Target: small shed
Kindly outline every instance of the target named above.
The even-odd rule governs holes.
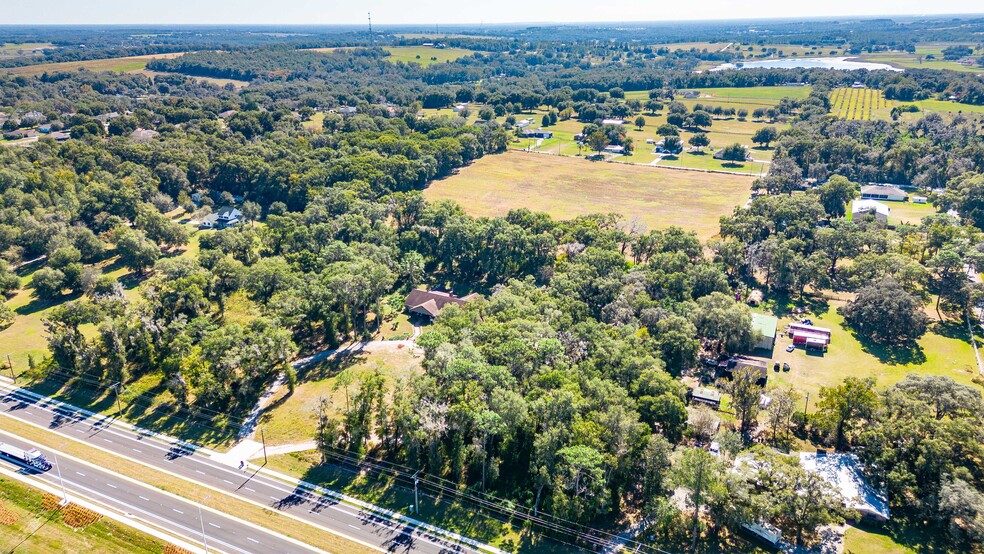
[[[747,301],[748,304],[752,306],[759,306],[764,300],[764,295],[762,291],[758,289],[753,289],[749,294]]]

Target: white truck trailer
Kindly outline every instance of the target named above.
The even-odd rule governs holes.
[[[52,466],[42,452],[35,448],[24,450],[18,447],[0,441],[0,453],[37,469],[41,471],[48,471]]]

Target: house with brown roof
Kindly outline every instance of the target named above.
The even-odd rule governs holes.
[[[421,315],[432,319],[436,317],[445,306],[449,304],[456,304],[461,306],[478,298],[479,294],[473,293],[460,298],[449,292],[415,289],[410,292],[404,303],[406,309],[412,314]]]

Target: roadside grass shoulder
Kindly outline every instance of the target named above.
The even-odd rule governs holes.
[[[161,554],[166,547],[165,543],[115,521],[105,518],[79,528],[73,528],[64,523],[58,510],[46,510],[43,505],[43,492],[16,481],[0,476],[0,508],[6,515],[15,514],[17,520],[11,523],[0,522],[0,543],[5,551],[16,552],[72,553],[85,552],[93,554],[115,554],[121,552],[140,554]]]
[[[362,554],[367,550],[364,546],[314,526],[301,523],[294,519],[278,513],[271,507],[264,508],[226,494],[216,494],[214,490],[168,474],[144,464],[137,463],[103,451],[76,440],[70,439],[5,416],[0,415],[0,419],[3,423],[3,429],[37,444],[39,448],[52,448],[128,477],[170,493],[252,523],[336,554]]]

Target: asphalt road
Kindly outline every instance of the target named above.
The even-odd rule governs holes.
[[[128,514],[151,525],[171,532],[193,543],[203,544],[203,525],[209,549],[228,553],[273,552],[318,552],[318,550],[305,548],[262,529],[206,510],[200,512],[197,505],[162,493],[151,487],[140,486],[112,474],[63,457],[58,457],[57,461],[69,498],[76,494]],[[58,474],[55,468],[43,472],[13,461],[5,456],[0,456],[1,463],[60,488]],[[21,438],[13,439],[4,434],[3,441],[25,449],[34,446]]]
[[[361,510],[328,497],[283,483],[252,471],[241,471],[174,444],[109,424],[109,420],[85,417],[46,403],[17,395],[4,393],[0,397],[0,414],[45,427],[57,434],[77,439],[151,467],[160,469],[240,498],[257,502],[271,509],[287,513],[348,537],[357,539],[389,552],[409,552],[429,554],[478,553],[477,549],[442,539],[428,533]],[[306,552],[295,544],[276,548],[245,545],[239,552]],[[114,497],[131,499],[134,489],[145,489],[125,481],[118,489],[110,489]],[[154,503],[137,499],[135,506],[143,509],[141,502]],[[189,535],[189,540],[200,540],[200,532],[198,538]]]

